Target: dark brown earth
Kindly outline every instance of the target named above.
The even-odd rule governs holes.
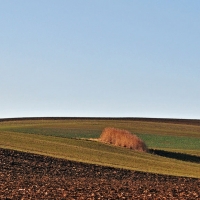
[[[17,121],[40,120],[82,120],[80,121],[87,120],[111,120],[128,121],[138,121],[149,122],[166,123],[190,125],[193,125],[200,126],[200,120],[198,119],[186,119],[160,118],[146,118],[128,117],[121,117],[116,118],[106,117],[28,117],[24,117],[22,118],[0,118],[0,122],[13,121]]]
[[[76,162],[44,156],[3,149],[0,149],[0,200],[11,199],[33,199],[37,200],[42,199],[94,199],[111,199],[115,200],[120,199],[180,199],[189,200],[200,199],[200,179],[179,177],[146,173],[100,166]]]

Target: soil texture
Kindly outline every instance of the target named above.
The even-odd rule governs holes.
[[[200,199],[200,179],[154,174],[101,166],[76,162],[62,159],[58,159],[50,157],[5,149],[0,149],[0,199],[3,200],[23,200],[35,199],[33,200],[48,199],[63,200],[82,199],[95,200],[100,199],[104,200],[131,199],[143,200],[160,199],[172,199],[195,200]]]

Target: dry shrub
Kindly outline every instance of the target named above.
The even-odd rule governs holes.
[[[148,150],[146,144],[139,138],[135,135],[131,134],[129,131],[117,129],[115,128],[105,128],[102,133],[99,139],[99,141],[115,145],[115,146],[119,146],[128,148],[133,149],[138,151],[147,152]]]

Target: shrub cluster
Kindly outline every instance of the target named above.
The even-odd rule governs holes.
[[[102,142],[103,142],[115,145],[115,146],[119,146],[128,148],[139,151],[146,152],[148,151],[148,149],[145,143],[139,138],[135,135],[130,133],[129,131],[125,130],[118,129],[114,128],[105,128],[100,136],[99,140]]]

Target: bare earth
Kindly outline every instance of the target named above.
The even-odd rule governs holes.
[[[115,200],[120,199],[178,199],[189,200],[200,199],[200,179],[179,177],[146,173],[100,166],[87,164],[49,157],[10,150],[0,149],[0,200],[11,199],[33,199],[37,200],[42,199],[94,199],[94,200],[101,199],[111,199]]]

